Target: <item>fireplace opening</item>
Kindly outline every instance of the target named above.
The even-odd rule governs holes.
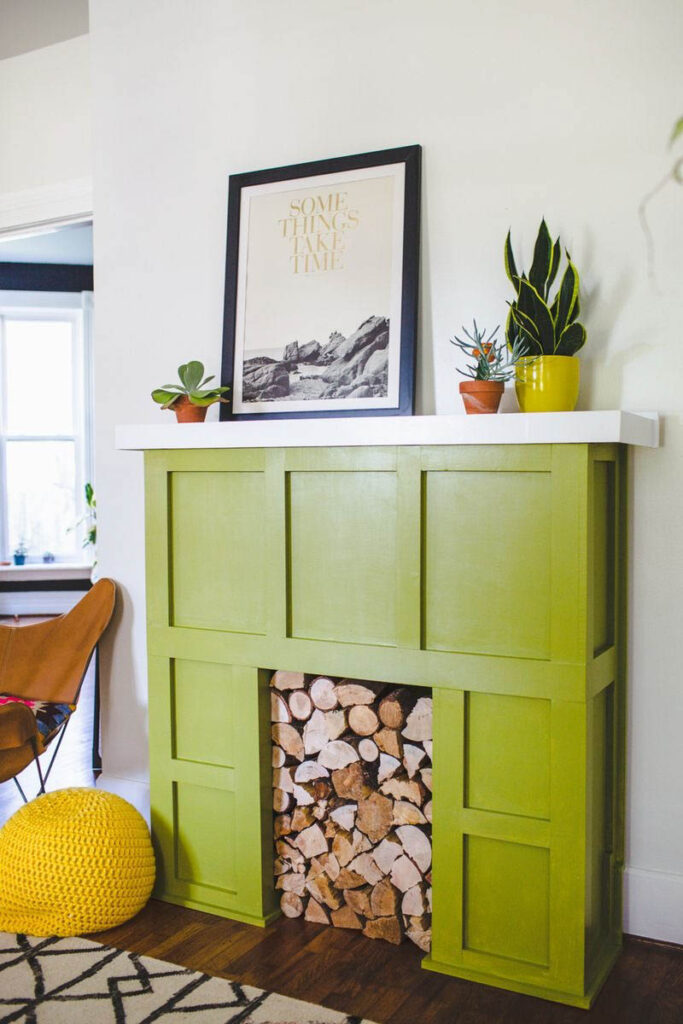
[[[289,917],[361,931],[364,935],[398,944],[407,938],[427,952],[431,946],[432,858],[432,706],[431,689],[275,670],[270,679],[274,822],[275,874],[282,912]]]

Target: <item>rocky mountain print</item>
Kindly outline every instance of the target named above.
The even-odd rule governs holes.
[[[389,318],[371,315],[347,338],[335,331],[324,344],[314,340],[304,344],[295,341],[286,345],[281,360],[261,356],[245,360],[243,370],[243,401],[258,402],[280,400],[318,400],[348,398],[386,398],[388,386],[388,362]]]

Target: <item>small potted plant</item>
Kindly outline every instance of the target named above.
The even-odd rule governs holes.
[[[217,402],[227,402],[227,399],[222,397],[224,392],[228,391],[229,387],[215,387],[206,389],[205,385],[215,378],[213,374],[204,378],[204,365],[199,361],[191,361],[178,367],[179,384],[170,384],[154,390],[151,394],[152,399],[161,405],[162,409],[173,409],[178,422],[204,422],[208,406]]]
[[[527,358],[518,361],[516,390],[521,412],[571,411],[575,408],[579,390],[579,362],[575,355],[585,343],[586,333],[584,326],[579,322],[579,274],[565,249],[567,265],[555,296],[551,299],[550,292],[558,273],[562,255],[559,237],[553,242],[546,224],[542,219],[536,240],[531,268],[528,273],[517,271],[509,231],[505,242],[504,257],[506,272],[516,291],[516,299],[510,302],[506,330],[507,343],[510,348],[526,346]]]
[[[469,379],[460,383],[459,388],[467,414],[496,413],[503,395],[505,382],[514,376],[516,363],[526,348],[516,344],[511,351],[507,350],[505,341],[496,338],[499,325],[486,337],[486,329],[480,331],[474,319],[471,333],[463,325],[462,330],[468,340],[464,340],[456,336],[449,341],[473,361],[463,370],[457,371]]]
[[[13,559],[15,566],[24,565],[28,554],[28,549],[25,542],[22,538],[16,546],[13,553]]]

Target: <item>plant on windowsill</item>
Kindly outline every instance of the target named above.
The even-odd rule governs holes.
[[[22,538],[18,543],[13,552],[13,559],[15,566],[24,565],[28,554],[28,549],[26,544]]]
[[[463,370],[458,369],[459,373],[468,378],[460,383],[459,388],[467,414],[496,413],[503,395],[505,382],[514,376],[516,364],[527,349],[525,345],[517,341],[509,352],[504,341],[496,338],[499,325],[486,337],[486,330],[480,330],[473,318],[473,329],[471,334],[463,324],[462,330],[468,340],[463,340],[456,336],[449,341],[473,361]]]
[[[151,394],[152,399],[161,405],[162,409],[173,409],[178,422],[204,422],[208,406],[218,402],[228,402],[226,398],[222,397],[224,392],[228,391],[229,387],[215,387],[207,389],[204,386],[215,378],[213,374],[204,378],[204,365],[199,361],[191,361],[178,367],[179,384],[170,384],[154,390]]]
[[[567,265],[554,300],[550,300],[550,292],[558,272],[561,260],[560,237],[553,243],[544,218],[538,231],[531,268],[528,274],[517,271],[512,250],[510,231],[505,241],[504,258],[506,272],[518,296],[510,303],[506,329],[507,344],[511,351],[522,344],[526,346],[527,359],[520,359],[517,370],[516,391],[522,412],[572,411],[575,407],[579,388],[579,361],[575,356],[585,343],[586,333],[584,326],[577,320],[580,310],[578,272],[566,250]]]
[[[93,548],[92,579],[95,580],[95,572],[97,564],[96,552],[97,532],[97,505],[93,485],[87,481],[84,486],[84,494],[86,506],[85,514],[72,526],[68,528],[67,532],[77,531],[80,527],[84,527],[84,534],[81,547],[84,549]],[[49,559],[44,555],[43,561],[54,561],[54,554]]]
[[[86,549],[92,545],[93,549],[95,548],[97,539],[97,504],[93,487],[90,482],[86,482],[84,486],[84,494],[86,506],[85,514],[71,527],[69,527],[67,532],[72,532],[82,526],[86,527],[81,547]],[[54,555],[52,559],[54,562]]]

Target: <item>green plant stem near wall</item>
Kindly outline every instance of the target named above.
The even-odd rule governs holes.
[[[642,199],[638,208],[638,215],[645,239],[648,276],[652,285],[656,290],[654,241],[647,217],[647,208],[652,199],[662,191],[671,182],[683,186],[683,156],[679,156],[666,174]],[[674,146],[679,139],[683,137],[683,116],[680,116],[674,125],[669,142],[669,147]]]

